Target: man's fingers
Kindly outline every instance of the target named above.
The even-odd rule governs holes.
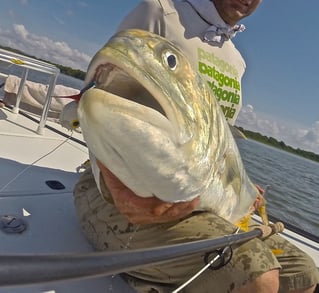
[[[155,202],[154,206],[153,211],[152,211],[155,217],[156,216],[160,216],[164,214],[174,205],[173,203],[163,202],[159,202],[156,204]],[[155,201],[156,203],[156,200]]]
[[[100,169],[103,179],[111,194],[115,205],[121,214],[125,215],[131,223],[136,224],[162,223],[180,219],[191,213],[199,203],[199,197],[196,198],[188,202],[181,202],[177,203],[165,202],[156,197],[144,198],[137,195],[127,187],[109,170],[98,161],[97,162]]]
[[[186,202],[182,202],[171,204],[171,206],[167,209],[163,215],[165,214],[169,217],[171,217],[173,218],[177,216],[185,216],[192,212],[196,207],[199,203],[199,196],[191,201]]]

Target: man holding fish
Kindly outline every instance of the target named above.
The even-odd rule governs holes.
[[[145,248],[217,237],[234,233],[237,223],[257,206],[258,190],[250,181],[243,168],[238,151],[227,124],[234,125],[241,106],[241,79],[245,70],[245,63],[230,39],[245,28],[237,22],[255,11],[262,0],[144,0],[123,20],[118,29],[119,33],[94,57],[89,67],[86,82],[96,82],[96,88],[88,90],[80,100],[78,114],[84,137],[91,152],[91,168],[84,173],[75,188],[75,202],[82,227],[87,237],[97,250],[108,250]],[[185,287],[184,292],[283,292],[313,292],[319,279],[316,267],[308,256],[278,235],[273,235],[264,240],[256,239],[234,247],[234,254],[230,262],[218,270],[208,270]],[[128,280],[138,292],[171,292],[194,275],[204,264],[203,255],[195,255],[128,273]],[[211,95],[191,68],[196,69],[208,84],[215,99]],[[124,32],[128,29],[139,29],[160,35],[173,43],[169,43],[160,37],[137,30]],[[217,100],[221,107],[214,107]]]

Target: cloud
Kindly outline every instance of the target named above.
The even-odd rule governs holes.
[[[297,148],[314,152],[319,154],[319,121],[315,121],[312,126],[308,127],[303,126],[296,123],[280,120],[275,117],[272,117],[266,114],[255,111],[253,105],[245,105],[242,109],[238,117],[236,124],[248,130],[258,132],[264,135],[273,137],[280,141],[284,141],[288,145]]]
[[[65,24],[65,21],[61,18],[57,17],[59,16],[53,15],[52,16],[56,21],[58,24],[63,25]]]
[[[15,34],[23,40],[26,40],[29,33],[28,32],[23,25],[16,25],[15,24],[14,29]]]
[[[74,15],[74,11],[72,10],[67,10],[66,13],[67,16],[69,17]]]
[[[32,56],[39,58],[76,69],[80,69],[86,71],[88,65],[91,59],[91,56],[70,47],[67,42],[59,41],[55,41],[44,36],[41,36],[28,32],[24,25],[20,24],[15,24],[12,29],[8,30],[4,30],[0,28],[0,45],[18,49]]]
[[[246,105],[248,106],[243,107],[240,113],[237,121],[240,121],[242,125],[243,124],[249,126],[253,126],[256,124],[257,118],[255,112],[254,114],[254,109],[252,105]]]
[[[77,2],[80,7],[88,7],[88,4],[84,1],[79,1]]]
[[[15,18],[15,12],[14,11],[10,9],[8,13],[11,18]]]
[[[303,143],[306,147],[307,145],[309,149],[314,151],[317,153],[319,153],[319,121],[316,121],[310,129],[306,130],[304,129],[302,135],[301,133],[300,139]]]

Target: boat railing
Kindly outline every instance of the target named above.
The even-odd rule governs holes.
[[[30,69],[50,75],[50,78],[47,91],[46,97],[41,116],[38,126],[37,131],[38,134],[43,135],[44,131],[44,128],[49,110],[55,85],[56,85],[57,78],[60,72],[59,68],[51,64],[29,57],[9,51],[0,48],[0,62],[5,63],[16,66],[22,67],[23,69],[22,75],[17,94],[16,103],[12,110],[15,114],[19,113],[19,107],[22,96],[22,92],[26,81],[27,81],[28,75]],[[8,75],[1,73],[1,77],[6,78]]]

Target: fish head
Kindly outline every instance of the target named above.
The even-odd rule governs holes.
[[[207,90],[198,75],[193,69],[187,59],[179,49],[170,42],[158,35],[148,32],[140,30],[128,30],[119,33],[111,38],[109,42],[95,56],[90,64],[86,78],[86,82],[95,81],[98,88],[124,98],[153,109],[164,115],[170,122],[173,128],[175,143],[184,144],[192,139],[197,132],[196,128],[199,123],[195,120],[203,118],[197,116],[196,113],[198,98],[194,95]]]
[[[207,186],[209,177],[206,173],[210,172],[210,154],[212,150],[211,122],[212,116],[212,100],[208,88],[179,49],[172,43],[160,36],[149,32],[138,30],[127,30],[118,33],[94,56],[89,66],[85,83],[95,82],[96,87],[86,91],[79,102],[78,115],[84,138],[94,156],[115,174],[121,181],[138,195],[144,197],[156,196],[165,201],[174,202],[190,200],[201,194]]]

